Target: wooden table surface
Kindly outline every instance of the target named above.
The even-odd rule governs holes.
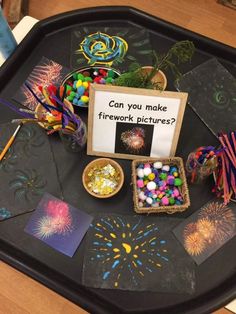
[[[42,19],[59,13],[81,8],[89,7],[113,5],[126,5],[134,7],[195,32],[211,38],[231,46],[236,47],[236,10],[218,4],[216,0],[144,0],[119,0],[100,0],[99,2],[92,0],[69,0],[65,1],[51,0],[44,1],[42,6],[42,1],[34,0],[29,0],[29,15],[38,19]],[[87,312],[68,301],[54,292],[2,262],[0,262],[0,314],[84,314]],[[232,313],[223,308],[214,313],[221,314]]]

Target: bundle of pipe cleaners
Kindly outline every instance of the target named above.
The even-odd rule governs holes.
[[[0,99],[0,103],[4,105],[13,110],[24,118],[19,119],[15,119],[11,121],[14,123],[38,123],[42,126],[47,130],[47,134],[51,134],[62,130],[63,134],[71,135],[78,144],[82,146],[86,143],[87,139],[86,125],[85,124],[78,115],[74,114],[71,109],[65,97],[66,92],[64,86],[57,87],[53,85],[44,87],[40,86],[39,87],[43,97],[43,100],[41,100],[27,83],[24,84],[41,106],[44,110],[40,112],[22,108],[19,109],[15,106],[9,102],[3,99]]]
[[[186,168],[187,172],[191,175],[191,182],[201,181],[213,173],[213,172],[217,167],[217,156],[221,153],[222,149],[216,149],[215,147],[211,146],[202,146],[198,148],[193,152],[189,154],[188,159],[186,163]]]
[[[221,133],[217,136],[222,146],[222,151],[218,157],[218,164],[217,168],[214,172],[215,182],[215,186],[212,190],[219,196],[223,196],[225,205],[231,200],[236,200],[236,131],[226,133]]]
[[[26,83],[25,85],[38,102],[45,110],[40,114],[36,111],[31,110],[22,108],[19,109],[15,106],[6,100],[0,99],[0,103],[5,105],[19,114],[24,118],[20,119],[15,119],[11,121],[14,123],[24,123],[33,122],[40,123],[44,128],[48,130],[48,134],[54,133],[54,132],[62,130],[67,133],[72,133],[76,131],[83,123],[81,119],[70,110],[68,105],[66,99],[64,99],[65,95],[65,88],[62,86],[58,87],[51,85],[52,86],[43,87],[39,86],[39,88],[42,93],[44,99],[42,100],[37,96],[30,86]]]
[[[215,182],[215,185],[212,190],[219,197],[224,197],[224,203],[228,204],[230,200],[236,200],[236,131],[232,132],[226,133],[221,133],[217,136],[221,145],[218,149],[212,146],[205,146],[199,147],[196,151],[189,154],[188,159],[186,163],[186,168],[187,172],[191,174],[191,182],[196,182],[197,180],[201,180],[213,174]]]

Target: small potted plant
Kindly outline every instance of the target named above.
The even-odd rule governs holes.
[[[165,90],[167,83],[166,75],[162,72],[170,69],[174,75],[176,81],[182,76],[177,66],[178,64],[188,62],[190,61],[194,53],[195,49],[194,44],[190,41],[186,40],[175,43],[169,50],[166,54],[159,55],[153,50],[153,57],[154,61],[152,66],[147,66],[143,67],[137,63],[132,64],[129,69],[129,71],[124,73],[114,80],[113,85],[120,86],[134,87],[139,88],[154,89]]]

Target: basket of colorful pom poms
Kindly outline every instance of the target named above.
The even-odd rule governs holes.
[[[89,90],[90,84],[106,84],[104,85],[112,84],[113,82],[121,73],[116,70],[111,68],[101,67],[85,67],[87,68],[82,68],[75,71],[66,76],[62,83],[66,90],[66,99],[70,102],[75,106],[81,107],[83,108],[87,108],[89,104]]]
[[[134,208],[137,213],[157,213],[164,212],[170,214],[177,212],[181,212],[187,209],[190,205],[189,193],[185,175],[183,162],[181,158],[177,157],[172,158],[146,159],[137,159],[132,162],[132,172],[133,190]]]

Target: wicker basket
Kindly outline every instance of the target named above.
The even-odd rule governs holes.
[[[188,188],[185,174],[183,160],[179,157],[172,157],[168,158],[151,158],[139,159],[133,160],[132,165],[132,176],[133,190],[134,210],[138,213],[159,213],[164,212],[170,214],[176,213],[177,212],[181,212],[187,209],[190,205],[190,201]],[[136,170],[139,164],[148,163],[153,163],[157,161],[161,161],[164,164],[172,166],[177,166],[178,168],[179,176],[182,180],[183,184],[179,189],[184,201],[182,205],[158,206],[160,207],[139,207],[138,203],[139,203],[138,197],[137,184],[137,179]]]
[[[111,159],[107,158],[98,158],[89,163],[85,168],[83,172],[82,179],[83,185],[87,192],[91,195],[97,198],[109,198],[115,195],[119,192],[123,185],[124,181],[124,174],[122,169],[120,165],[115,161]],[[119,174],[119,180],[118,185],[114,191],[112,193],[104,195],[95,193],[88,188],[88,183],[90,180],[90,178],[88,176],[89,171],[94,167],[97,166],[103,167],[107,165],[108,164],[109,164],[115,168],[115,169]]]

